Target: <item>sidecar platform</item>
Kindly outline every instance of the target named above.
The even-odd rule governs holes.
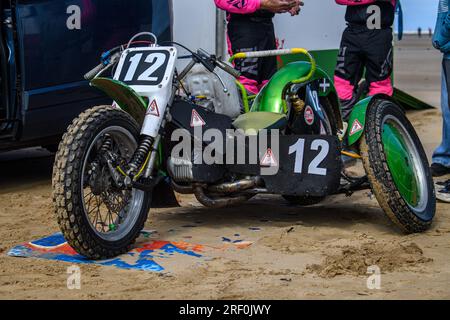
[[[256,134],[258,130],[267,129],[281,129],[285,128],[288,123],[288,119],[286,115],[278,113],[268,112],[249,112],[241,115],[233,122],[233,126],[237,129],[241,129],[248,134],[251,130]]]
[[[340,144],[338,138],[334,136],[318,135],[291,135],[287,136],[279,136],[279,147],[274,147],[273,141],[268,141],[268,147],[258,146],[258,164],[237,164],[227,165],[229,171],[242,175],[260,176],[268,193],[298,196],[325,196],[337,193],[340,187],[342,165]],[[247,159],[251,159],[250,152],[256,147],[248,148],[255,143],[255,138],[247,137]]]

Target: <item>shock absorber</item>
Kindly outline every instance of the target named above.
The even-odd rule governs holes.
[[[110,135],[109,134],[105,134],[105,139],[100,150],[103,153],[105,153],[111,150],[113,143],[113,141]]]
[[[144,135],[141,137],[141,141],[136,151],[135,152],[129,165],[130,169],[130,173],[136,173],[136,171],[142,167],[149,153],[154,142],[154,138],[149,136]]]
[[[295,114],[298,114],[302,112],[305,106],[305,102],[302,99],[301,100],[297,94],[295,94],[290,97],[292,106],[295,112]]]

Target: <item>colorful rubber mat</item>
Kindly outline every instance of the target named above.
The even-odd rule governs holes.
[[[208,252],[213,251],[225,250],[231,248],[244,249],[251,245],[251,242],[241,240],[237,240],[230,242],[226,237],[223,244],[217,247],[183,242],[163,241],[151,239],[153,231],[143,231],[134,248],[128,253],[113,259],[99,261],[89,260],[75,252],[68,244],[61,233],[57,233],[48,237],[26,243],[13,248],[7,253],[11,257],[34,258],[67,262],[77,264],[95,264],[105,266],[113,266],[122,269],[131,269],[148,271],[153,272],[161,272],[165,270],[164,266],[164,262],[182,256],[188,256],[195,259],[208,258]]]

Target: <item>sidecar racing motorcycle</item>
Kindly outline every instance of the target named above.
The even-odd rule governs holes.
[[[93,107],[79,115],[68,128],[60,144],[55,160],[53,176],[54,204],[59,225],[69,244],[79,253],[91,259],[111,258],[128,251],[143,228],[149,213],[154,192],[163,183],[169,183],[177,193],[194,195],[203,206],[215,208],[237,205],[259,194],[278,194],[293,204],[305,206],[319,203],[327,196],[342,193],[350,196],[356,190],[371,189],[387,216],[404,231],[409,233],[422,232],[429,228],[434,217],[436,204],[434,189],[425,152],[415,131],[402,110],[391,97],[380,95],[368,97],[358,102],[345,129],[336,92],[330,77],[318,66],[306,49],[287,49],[271,51],[238,53],[231,60],[303,53],[307,60],[288,64],[281,68],[255,97],[249,96],[237,79],[241,76],[231,65],[202,50],[195,52],[174,42],[159,46],[156,37],[150,34],[154,39],[144,46],[135,37],[127,44],[103,53],[100,65],[85,75],[93,86],[103,91],[114,101],[113,105]],[[200,66],[203,72],[214,76],[224,96],[231,96],[229,83],[239,94],[235,104],[227,106],[223,101],[210,102],[207,89],[204,95],[194,94],[195,86],[202,82],[203,76],[195,77],[191,71]],[[343,169],[342,153],[363,161],[365,175],[358,177],[349,177]],[[218,112],[218,104],[224,109],[244,110],[233,115]],[[343,143],[359,151],[356,155],[348,154],[342,149]],[[178,50],[181,46],[189,55],[179,56]],[[185,63],[180,72],[176,66],[180,59]],[[110,70],[112,77],[103,76]]]

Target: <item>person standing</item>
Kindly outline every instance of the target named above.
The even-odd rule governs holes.
[[[337,92],[340,99],[344,121],[348,122],[357,98],[356,90],[365,70],[365,75],[369,88],[369,95],[382,94],[393,96],[391,77],[393,62],[393,35],[392,26],[394,22],[395,14],[396,0],[336,0],[337,4],[347,6],[346,17],[347,27],[343,33],[340,48],[334,79]]]
[[[450,15],[449,8],[450,0],[440,0],[439,5],[437,22],[433,39],[433,46],[443,53],[442,74],[441,104],[443,119],[443,135],[441,145],[435,150],[431,167],[433,177],[440,178],[450,177],[450,105],[449,100],[450,78]],[[436,192],[438,200],[450,202],[450,180],[438,183]]]
[[[300,7],[304,4],[299,0],[214,0],[217,7],[227,12],[228,28],[228,47],[230,55],[240,52],[254,51],[273,50],[277,49],[273,20],[274,14],[289,12],[293,15],[297,15],[300,11]],[[276,57],[266,57],[268,58],[256,59],[257,58],[238,60],[235,63],[235,67],[242,75],[240,81],[250,94],[257,94],[277,70],[277,62]]]

